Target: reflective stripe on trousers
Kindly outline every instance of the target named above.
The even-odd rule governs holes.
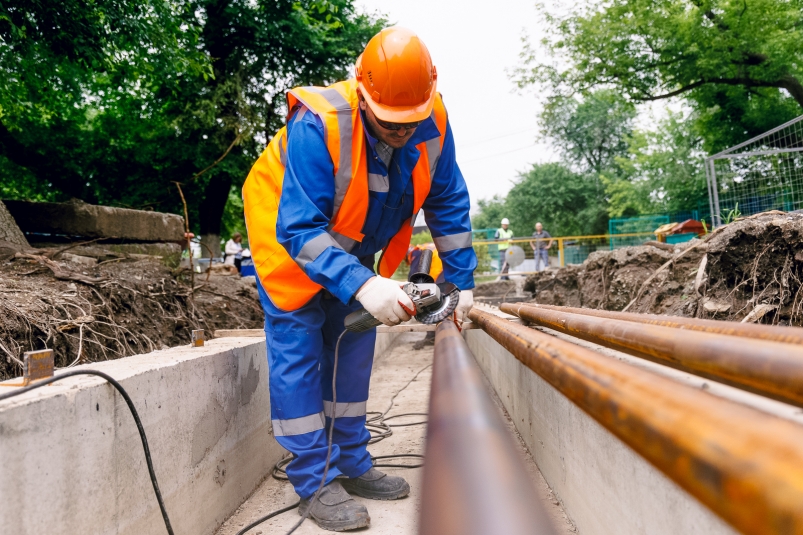
[[[332,391],[331,387],[335,342],[342,331],[345,315],[361,307],[358,302],[348,307],[335,298],[323,299],[320,292],[307,305],[289,313],[275,307],[262,287],[258,284],[259,295],[266,317],[265,323],[273,430],[276,441],[296,457],[287,467],[287,474],[297,493],[303,498],[311,496],[317,489],[323,473],[326,458],[328,417],[331,412]],[[365,416],[376,331],[361,334],[347,333],[341,341],[337,380],[337,410],[330,469],[327,477],[329,481],[341,474],[357,478],[372,466],[366,447],[370,436],[365,426]]]

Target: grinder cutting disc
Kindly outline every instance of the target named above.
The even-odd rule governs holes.
[[[439,304],[433,308],[429,308],[421,312],[415,316],[418,321],[425,324],[432,324],[437,323],[451,316],[458,304],[460,291],[458,287],[451,283],[440,283],[438,286],[441,292],[442,299]]]

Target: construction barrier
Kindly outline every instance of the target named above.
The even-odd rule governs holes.
[[[472,244],[477,255],[479,263],[477,273],[496,273],[501,270],[504,259],[502,258],[504,251],[499,249],[499,245],[505,243],[521,247],[525,254],[525,259],[522,264],[513,268],[517,272],[533,272],[545,269],[544,264],[536,265],[536,258],[535,249],[539,244],[553,242],[548,250],[549,265],[555,267],[563,267],[568,264],[582,264],[590,254],[598,250],[611,250],[628,246],[639,245],[647,241],[655,239],[655,235],[652,231],[631,233],[576,236],[564,236],[542,239],[538,239],[523,237],[517,237],[510,240],[474,240]]]

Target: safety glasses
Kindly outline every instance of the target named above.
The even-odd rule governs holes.
[[[375,117],[375,119],[379,126],[386,130],[396,131],[402,129],[414,129],[418,127],[423,121],[404,123],[398,123],[384,122]]]

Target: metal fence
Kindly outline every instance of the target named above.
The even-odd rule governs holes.
[[[788,211],[803,209],[803,115],[756,137],[706,158],[706,173],[708,181],[709,201],[714,225],[718,226],[739,214],[748,215],[774,209]]]

